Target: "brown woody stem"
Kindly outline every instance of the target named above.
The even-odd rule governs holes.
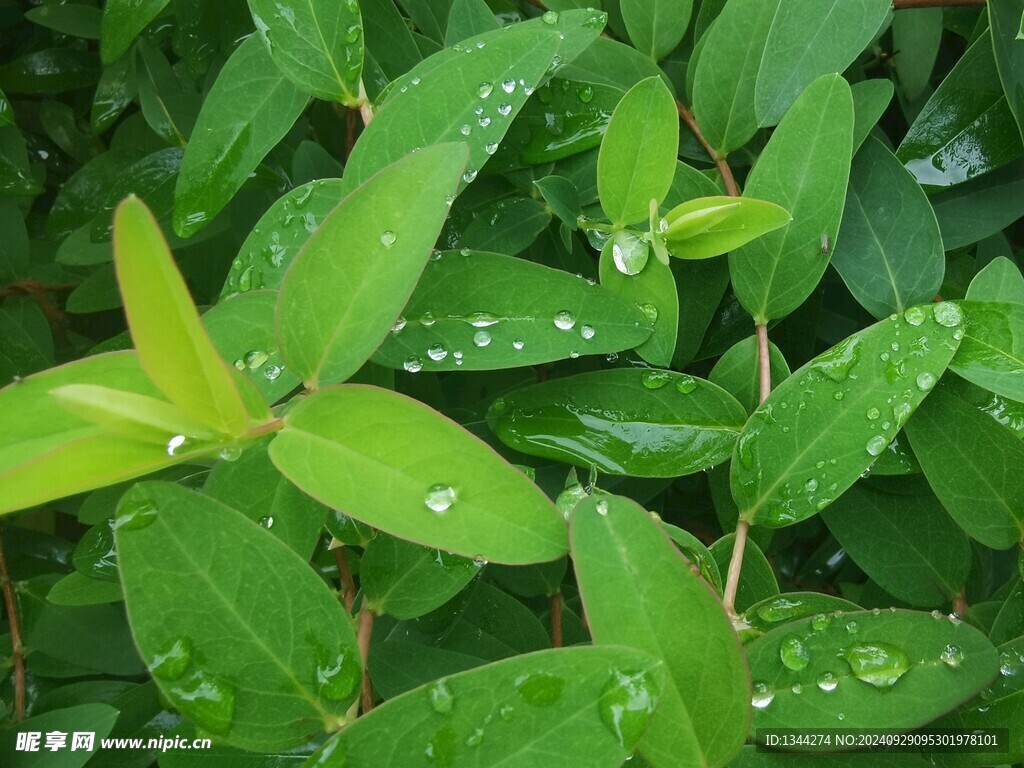
[[[26,678],[23,647],[21,639],[20,626],[14,587],[9,575],[2,539],[0,537],[0,581],[10,629],[12,645],[12,658],[14,670],[14,697],[15,719],[20,722],[25,719],[26,711]]]
[[[681,102],[677,101],[677,111],[680,117],[686,124],[704,148],[708,155],[715,163],[721,175],[727,191],[730,196],[739,196],[739,191],[732,172],[724,156],[720,156],[717,152],[704,137],[691,111]]]
[[[557,648],[561,648],[563,644],[562,617],[562,596],[560,592],[557,592],[551,596],[550,602],[551,618],[551,627],[552,647]]]
[[[374,614],[365,606],[360,610],[357,634],[357,640],[363,664],[362,703],[362,713],[365,714],[371,711],[373,707],[373,690],[368,668],[368,658],[374,618]]]

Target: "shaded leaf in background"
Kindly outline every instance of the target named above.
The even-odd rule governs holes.
[[[156,18],[167,5],[170,0],[109,0],[104,6],[101,28],[100,49],[103,62],[107,65],[112,64],[126,52],[139,33],[152,21]]]
[[[992,302],[1011,302],[1024,304],[1024,276],[1016,265],[1006,257],[997,257],[977,273],[972,280],[965,297],[969,300]]]
[[[1024,17],[1024,3],[1019,0],[1005,0],[986,7],[996,64],[1007,100],[1007,104],[1024,136],[1024,53],[1021,49],[1019,35]]]
[[[949,366],[959,375],[975,384],[998,394],[1020,401],[1024,400],[1024,305],[1010,302],[964,302],[960,304],[966,319],[962,343]]]
[[[693,5],[692,0],[622,0],[620,6],[623,19],[631,41],[636,49],[656,61],[666,56],[679,44],[689,24]]]

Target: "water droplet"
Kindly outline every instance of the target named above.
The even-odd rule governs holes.
[[[830,380],[839,383],[845,381],[853,369],[858,365],[861,353],[861,341],[859,337],[852,336],[818,357],[810,365],[811,370],[821,373]]]
[[[831,692],[837,689],[838,683],[838,678],[833,673],[825,671],[817,678],[817,685],[823,692]]]
[[[963,652],[957,645],[950,644],[945,647],[940,655],[940,660],[942,661],[951,667],[956,667],[963,661]]]
[[[641,374],[641,381],[644,387],[651,389],[659,389],[667,385],[671,379],[671,375],[668,371],[660,370],[644,370]]]
[[[245,364],[243,360],[239,358],[234,361],[234,366],[237,370],[242,371],[245,369]]]
[[[897,681],[910,667],[910,662],[905,652],[897,647],[885,643],[875,642],[873,643],[858,643],[845,651],[844,657],[850,666],[854,676],[859,679],[881,689],[892,687]]]
[[[316,645],[316,656],[317,666],[315,672],[315,682],[320,696],[334,701],[344,701],[350,698],[354,691],[360,686],[362,678],[361,664],[356,660],[355,654],[347,654],[329,650],[325,647]]]
[[[511,113],[512,109],[511,104],[505,103],[501,103],[498,108],[498,113],[503,116],[507,116]]]
[[[845,627],[849,634],[857,634],[859,631],[859,624],[855,621],[849,621]]]
[[[553,321],[556,327],[561,330],[571,330],[575,325],[575,317],[569,310],[561,310],[555,314]]]
[[[482,127],[486,128],[490,124],[491,120],[490,117],[484,116],[478,117],[478,124]]]
[[[877,420],[880,416],[880,412],[878,408],[872,407],[867,410],[866,415],[869,420]]]
[[[448,350],[440,343],[436,343],[428,347],[427,354],[430,359],[436,361],[442,361],[448,356]]]
[[[508,78],[501,83],[502,90],[506,93],[510,94],[514,92],[516,85],[515,79]]]
[[[932,309],[934,318],[936,322],[945,327],[955,328],[961,324],[963,319],[962,312],[959,306],[953,302],[944,301],[934,305]]]
[[[218,734],[225,734],[230,728],[234,713],[234,688],[226,682],[206,673],[196,670],[176,683],[164,688],[168,697],[177,709],[197,725],[206,730]]]
[[[463,179],[467,184],[473,182],[476,178],[479,172],[475,169],[468,169],[463,175]]]
[[[868,453],[872,456],[879,456],[886,448],[890,441],[881,435],[875,435],[868,440],[865,447]]]
[[[810,660],[810,654],[806,647],[799,637],[791,635],[783,639],[780,645],[779,652],[782,663],[788,668],[792,670],[797,671],[804,669],[808,664]]]
[[[499,146],[497,142],[490,142],[485,145],[485,152],[489,155],[495,154]]]
[[[921,372],[916,378],[916,383],[919,389],[923,391],[928,391],[933,388],[936,382],[936,378],[931,372]]]
[[[407,326],[407,321],[405,317],[400,315],[396,320],[393,325],[391,329],[391,333],[396,334],[403,330]]]
[[[615,670],[604,687],[598,701],[599,714],[603,723],[613,734],[621,746],[631,749],[637,742],[647,727],[658,700],[659,692],[654,681],[648,673],[628,674]]]
[[[676,390],[682,394],[691,394],[697,387],[697,380],[693,377],[685,374],[676,379]]]
[[[1000,663],[999,670],[1001,676],[1006,677],[1012,677],[1018,675],[1021,671],[1021,664],[1010,651],[1006,651],[1001,654],[999,659]]]
[[[186,671],[191,661],[192,641],[187,637],[182,636],[165,645],[150,661],[149,667],[153,675],[167,681],[173,681],[179,679]]]
[[[844,398],[845,394],[844,390],[839,390],[833,393],[833,398],[838,401],[840,401]]]
[[[381,234],[380,240],[382,244],[386,247],[390,247],[396,242],[397,238],[396,234],[392,231],[388,230]]]
[[[588,103],[592,100],[594,93],[593,88],[589,85],[585,85],[578,90],[578,98],[584,103]]]
[[[432,511],[440,514],[446,512],[453,504],[456,500],[456,493],[451,486],[439,483],[431,486],[428,489],[424,499],[425,505]]]
[[[640,308],[649,322],[653,323],[657,321],[658,317],[658,311],[657,307],[650,303],[640,304]]]
[[[274,381],[278,379],[284,370],[284,367],[272,364],[266,367],[263,373],[264,377],[269,381]]]
[[[274,523],[274,518],[271,516],[263,516],[258,520],[258,524],[262,527],[268,530],[273,527]]]
[[[488,346],[491,342],[491,334],[485,330],[480,330],[475,333],[473,337],[473,342],[476,347],[481,348]]]
[[[607,500],[599,500],[596,504],[596,509],[599,515],[603,516],[607,516],[609,510],[609,506]]]
[[[632,275],[639,274],[647,264],[649,257],[649,245],[647,241],[631,232],[619,231],[612,238],[612,257],[616,268],[621,274]]]
[[[422,361],[416,356],[411,356],[404,361],[403,366],[404,370],[411,373],[416,373],[422,370]]]
[[[524,341],[520,339],[517,339],[513,341],[512,345],[515,350],[522,350],[524,346]]]
[[[411,79],[410,84],[414,86],[419,85],[421,82],[421,78],[417,76],[415,76]]]
[[[804,606],[803,601],[793,601],[784,596],[780,596],[771,599],[755,608],[759,618],[770,623],[776,623],[786,621],[800,616]]]
[[[479,97],[484,99],[490,96],[493,91],[493,84],[489,82],[483,82],[479,85],[477,93]]]
[[[118,505],[115,519],[112,526],[113,530],[123,529],[128,530],[137,530],[146,527],[155,522],[158,512],[156,504],[148,498],[137,499],[134,494],[130,493],[125,495]]]
[[[474,747],[479,746],[482,742],[484,737],[484,733],[483,729],[477,728],[465,739],[465,744],[470,747]]]
[[[460,133],[465,136],[469,136],[472,131],[471,125],[465,124],[460,128]]]
[[[253,370],[260,368],[264,364],[266,363],[270,356],[267,352],[260,350],[252,350],[244,354],[243,361],[248,369]]]
[[[774,699],[775,695],[774,691],[770,689],[768,685],[762,682],[755,682],[753,685],[752,706],[758,709],[764,709],[769,706]]]
[[[822,631],[828,628],[831,624],[831,619],[827,614],[821,613],[816,615],[812,618],[811,623],[812,629],[818,631]]]
[[[583,325],[580,330],[581,336],[583,339],[588,340],[592,339],[595,335],[595,330],[592,326],[588,325]]]
[[[428,698],[432,709],[439,714],[446,714],[452,711],[454,704],[454,697],[447,685],[445,678],[440,678],[427,688]]]
[[[557,23],[559,16],[558,12],[550,10],[544,13],[541,18],[544,23],[551,25],[553,25]]]
[[[187,447],[188,442],[187,439],[184,435],[175,435],[168,441],[166,449],[169,456],[181,455]]]
[[[815,478],[811,478],[806,481],[804,488],[808,493],[813,492],[817,490],[818,486],[818,482]]]
[[[242,455],[242,447],[236,444],[223,446],[219,452],[219,458],[226,461],[235,461]]]
[[[501,719],[507,722],[513,720],[514,708],[510,705],[503,705],[499,710],[499,715]]]
[[[543,672],[539,672],[521,676],[515,679],[515,687],[521,698],[528,704],[539,707],[546,707],[554,705],[561,699],[565,684],[565,680],[557,676]]]
[[[803,687],[801,683],[795,683],[791,688],[792,693],[798,695],[802,693]]]

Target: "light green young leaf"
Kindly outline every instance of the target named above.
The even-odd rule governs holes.
[[[991,302],[1011,302],[1024,304],[1024,278],[1019,267],[1009,259],[1003,256],[999,256],[979,271],[972,280],[965,297],[969,300]]]
[[[620,6],[623,19],[630,38],[635,48],[655,61],[659,60],[675,49],[682,39],[688,27],[693,7],[693,0],[622,0]]]
[[[669,677],[660,705],[637,748],[652,766],[725,765],[742,746],[749,726],[747,674],[739,642],[714,592],[693,570],[646,510],[624,497],[590,496],[577,506],[572,517],[571,538],[573,559],[589,626],[596,645],[619,644],[637,648],[663,660]]]
[[[345,768],[358,765],[379,768],[404,768],[419,764],[472,765],[481,768],[540,768],[551,765],[554,754],[559,762],[591,768],[616,768],[629,756],[650,721],[666,679],[661,662],[635,649],[612,646],[565,648],[532,653],[439,679],[391,700],[363,716],[323,746],[308,764],[312,768]]]
[[[170,0],[108,0],[104,6],[101,28],[100,51],[104,65],[111,65],[125,53],[142,30],[154,20],[167,5]]]
[[[322,223],[309,239],[289,271],[278,298],[277,322],[280,347],[288,366],[311,387],[343,381],[353,374],[380,345],[414,288],[448,213],[448,199],[454,195],[466,163],[467,148],[459,144],[433,145],[392,164],[347,196]],[[338,260],[339,250],[347,254],[345,259]]]
[[[1005,302],[981,302],[967,301],[960,304],[966,320],[964,334],[960,347],[949,366],[959,375],[977,385],[1003,396],[1019,401],[1024,401],[1024,304]]]
[[[202,325],[187,288],[155,220],[142,202],[129,197],[115,212],[114,244],[116,269],[129,326],[140,364],[164,395],[186,415],[225,435],[238,436],[245,430],[248,419],[246,408],[230,370],[218,354]]]
[[[731,252],[729,256],[730,271],[737,297],[758,325],[787,315],[802,303],[818,283],[828,264],[828,253],[822,253],[822,236],[835,241],[840,225],[850,169],[854,118],[852,97],[846,81],[838,75],[827,75],[816,80],[803,91],[776,130],[748,178],[744,195],[776,203],[791,213],[793,220],[789,226],[757,239]]]
[[[947,302],[928,307],[911,307],[903,317],[884,320],[848,338],[803,366],[776,388],[745,425],[731,463],[731,488],[743,520],[772,527],[784,527],[816,514],[851,486],[887,447],[945,370],[960,341],[962,315],[957,305]]]
[[[653,77],[641,81],[628,91],[616,107],[601,144],[597,174],[601,206],[613,225],[622,226],[648,220],[652,199],[659,205],[671,186],[677,155],[679,120],[673,96],[660,77]]]
[[[761,236],[784,226],[792,220],[788,212],[776,204],[757,199],[716,196],[695,199],[674,207],[664,218],[669,227],[662,235],[667,242],[670,254],[685,259],[702,259],[724,254]]]
[[[225,64],[204,102],[183,160],[177,185],[174,215],[174,230],[180,237],[189,237],[208,224],[231,199],[267,154],[291,128],[307,105],[308,95],[280,73],[264,43],[258,36],[251,36],[238,46]]]
[[[636,347],[650,337],[650,323],[638,307],[606,290],[573,275],[513,257],[481,252],[445,251],[428,263],[415,290],[389,335],[374,354],[374,362],[398,369],[434,371],[449,370],[486,370],[540,364],[577,355],[606,354]]]
[[[248,0],[253,20],[274,62],[287,77],[316,98],[339,102],[353,108],[359,101],[359,85],[363,62],[363,33],[359,7],[356,0],[311,0],[286,6],[272,0]]]
[[[565,555],[567,545],[563,516],[536,486],[475,437],[423,404],[394,393],[359,384],[321,390],[305,399],[286,415],[285,427],[272,441],[269,454],[279,469],[304,491],[335,509],[401,538],[466,556],[510,564],[544,562]]]
[[[255,751],[281,750],[302,744],[319,733],[336,730],[345,720],[345,710],[359,692],[362,673],[353,625],[333,592],[302,558],[244,515],[216,501],[170,483],[137,483],[121,500],[115,522],[115,536],[128,615],[135,641],[162,693],[191,721],[223,742]],[[259,583],[258,591],[242,587]]]

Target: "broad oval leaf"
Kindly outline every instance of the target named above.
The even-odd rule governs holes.
[[[666,56],[681,42],[689,23],[693,8],[693,0],[623,0],[620,4],[622,16],[631,41],[636,49],[656,61]]]
[[[567,543],[563,517],[536,486],[502,459],[493,450],[449,420],[416,401],[389,391],[361,385],[347,385],[319,391],[300,402],[285,418],[285,427],[272,441],[269,454],[279,469],[305,492],[348,515],[401,538],[467,556],[511,564],[551,561],[565,554]]]
[[[877,139],[869,138],[854,157],[839,237],[832,255],[832,263],[858,302],[877,318],[904,311],[911,306],[929,301],[938,293],[945,270],[945,257],[939,227],[932,207],[920,186],[890,151]]]
[[[531,653],[439,679],[402,695],[370,711],[327,743],[307,764],[312,768],[341,768],[349,766],[396,768],[425,764],[533,768],[550,765],[554,755],[567,764],[601,768],[616,768],[628,757],[656,711],[665,677],[662,663],[632,648],[611,646],[556,649]]]
[[[654,766],[701,765],[724,766],[742,746],[749,726],[748,677],[739,642],[715,593],[702,581],[646,510],[624,497],[592,496],[580,503],[573,512],[571,534],[573,560],[589,626],[596,644],[620,644],[643,650],[664,661],[668,678],[658,710],[637,749]]]
[[[115,535],[128,615],[135,641],[162,693],[190,720],[222,741],[254,751],[280,750],[302,744],[318,733],[336,730],[345,720],[346,709],[358,693],[362,671],[352,623],[333,592],[302,558],[244,515],[216,501],[170,483],[145,482],[136,485],[120,500]],[[259,590],[242,587],[259,583]]]
[[[274,62],[286,76],[306,91],[319,99],[339,102],[351,107],[358,103],[364,44],[360,10],[356,0],[310,0],[285,6],[275,0],[248,0],[253,20]]]
[[[234,379],[203,327],[184,281],[156,222],[144,204],[131,196],[119,206],[114,216],[114,246],[116,270],[131,334],[142,367],[167,398],[187,415],[224,434],[238,436],[244,431],[248,420],[245,405]]]
[[[997,394],[1019,401],[1024,400],[1024,304],[1012,302],[968,302],[960,302],[966,319],[964,335],[960,348],[950,364],[951,369],[967,380]]]
[[[659,205],[670,189],[675,169],[679,130],[679,120],[673,96],[660,77],[652,77],[639,82],[625,94],[614,111],[601,144],[598,161],[597,179],[602,209],[614,225],[623,226],[648,220],[652,199]]]
[[[719,463],[730,454],[746,415],[741,405],[720,387],[695,377],[664,370],[639,370],[620,369],[582,374],[524,387],[494,401],[487,416],[492,431],[508,446],[527,453],[588,467],[593,466],[606,473],[650,477],[671,477],[692,473]]]
[[[911,307],[904,316],[887,319],[853,335],[808,363],[783,382],[750,417],[737,444],[732,463],[731,486],[743,520],[779,528],[810,517],[844,492],[883,452],[941,376],[957,348],[961,332],[962,316],[957,305],[947,302],[928,307]]]
[[[33,755],[19,754],[26,748],[18,736],[24,732],[46,733],[51,732],[70,734],[77,731],[91,733],[95,741],[100,742],[112,732],[118,720],[120,712],[108,704],[96,702],[48,710],[20,722],[16,728],[6,729],[0,738],[0,750],[12,757],[12,765],[16,768],[47,762],[60,768],[78,768],[85,765],[95,752],[80,747],[75,751],[61,751],[58,755],[53,752]]]
[[[929,614],[893,609],[880,612],[839,612],[784,625],[745,646],[753,680],[754,727],[758,732],[766,728],[881,728],[906,730],[926,723],[959,704],[970,699],[997,676],[998,652],[980,631],[963,622]]]
[[[404,311],[373,357],[374,362],[398,369],[434,371],[451,370],[484,370],[534,365],[579,355],[612,353],[636,347],[650,337],[650,323],[638,306],[574,275],[506,255],[462,250],[439,252],[427,265]]]
[[[827,75],[816,80],[806,88],[789,110],[764,149],[749,177],[744,195],[776,203],[791,213],[793,220],[788,226],[755,240],[729,253],[729,266],[736,295],[758,325],[787,315],[802,303],[818,283],[828,264],[828,252],[822,253],[822,238],[835,240],[840,226],[850,168],[854,117],[852,98],[848,84],[839,75]]]
[[[792,219],[788,212],[776,204],[756,199],[715,196],[695,199],[677,206],[664,216],[668,228],[663,234],[670,254],[685,259],[703,259],[726,253],[789,223]]]
[[[183,159],[175,193],[174,230],[180,237],[189,237],[208,224],[232,198],[267,154],[291,128],[306,106],[309,96],[280,73],[261,39],[254,35],[242,42],[225,63],[204,102]]]
[[[707,378],[730,393],[744,406],[748,413],[752,413],[760,403],[760,377],[757,341],[756,336],[749,336],[730,347],[719,359]],[[771,381],[778,383],[789,377],[791,371],[780,349],[769,339],[769,362]]]
[[[359,368],[382,341],[413,290],[449,211],[448,198],[454,194],[466,163],[467,147],[459,144],[441,144],[410,155],[377,174],[343,200],[312,235],[293,264],[280,291],[277,314],[278,334],[283,354],[291,369],[311,387],[344,381]],[[345,258],[339,261],[338,252],[345,252]]]

